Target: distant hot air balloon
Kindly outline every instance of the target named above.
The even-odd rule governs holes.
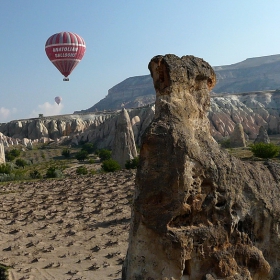
[[[47,55],[50,60],[55,66],[62,74],[66,78],[62,79],[65,81],[69,81],[69,78],[67,78],[83,57],[85,52],[86,48],[85,42],[82,37],[74,33],[68,32],[61,32],[51,36],[46,42],[45,46],[45,50]]]
[[[61,104],[62,98],[58,96],[56,98],[55,96],[55,101],[59,106],[60,102]]]

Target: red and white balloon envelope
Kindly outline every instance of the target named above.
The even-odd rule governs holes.
[[[68,77],[83,57],[86,49],[86,45],[83,38],[77,34],[70,32],[61,32],[50,36],[45,45],[45,50],[47,55],[49,59],[61,73],[65,78],[62,80],[67,81],[70,79]]]

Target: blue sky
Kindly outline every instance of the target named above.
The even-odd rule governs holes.
[[[0,0],[0,51],[1,55],[0,70],[0,123],[16,119],[35,117],[40,113],[51,115],[68,114],[91,107],[106,96],[110,88],[129,77],[149,74],[147,66],[152,57],[159,54],[193,55],[201,57],[213,66],[233,64],[252,57],[280,54],[280,0],[261,0],[145,0],[49,0],[45,1],[31,0]],[[63,31],[75,32],[84,38],[87,48],[84,58],[71,74],[69,82],[62,82],[63,77],[47,58],[44,48],[46,41],[51,35]],[[61,96],[63,100],[59,107],[54,101],[54,96]]]

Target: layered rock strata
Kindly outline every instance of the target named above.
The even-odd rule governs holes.
[[[123,267],[122,280],[147,279],[151,280],[162,279],[169,280],[192,279],[280,279],[280,191],[279,182],[280,178],[279,165],[273,162],[242,162],[221,149],[210,133],[210,126],[207,114],[210,104],[209,91],[215,86],[215,73],[209,64],[201,59],[191,56],[178,57],[174,55],[155,56],[149,64],[156,92],[156,102],[155,117],[143,136],[140,154],[140,165],[137,171],[128,251]]]

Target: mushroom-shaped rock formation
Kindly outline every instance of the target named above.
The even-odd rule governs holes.
[[[174,55],[155,56],[150,62],[149,67],[156,91],[156,100],[155,117],[143,136],[140,154],[140,165],[137,171],[128,251],[123,267],[122,280],[145,279],[155,280],[162,279],[168,280],[195,279],[280,279],[280,193],[279,182],[280,178],[279,165],[272,162],[243,162],[222,150],[210,134],[210,125],[207,117],[210,101],[209,91],[215,86],[215,73],[209,64],[202,59],[192,56],[184,56],[180,58]]]

